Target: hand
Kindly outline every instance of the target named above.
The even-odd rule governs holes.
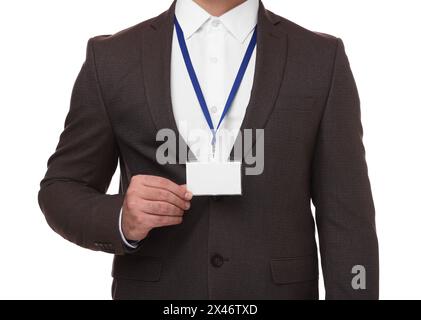
[[[183,219],[184,211],[190,209],[190,201],[192,198],[192,193],[188,192],[185,185],[178,185],[171,181],[161,177],[146,175],[138,175],[132,177],[124,199],[122,217],[122,230],[125,237],[129,240],[135,241],[144,239],[153,228],[180,224]]]

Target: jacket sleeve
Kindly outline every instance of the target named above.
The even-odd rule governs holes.
[[[82,247],[117,254],[124,254],[124,248],[119,231],[119,215],[123,200],[123,195],[107,195],[106,192],[117,165],[118,157],[118,150],[113,133],[102,97],[95,66],[94,39],[89,39],[87,47],[86,59],[77,78],[73,89],[69,111],[65,121],[65,127],[62,133],[55,153],[50,157],[45,177],[41,182],[41,188],[38,195],[38,201],[48,223],[52,229],[66,239]]]
[[[378,275],[379,271],[378,260],[378,246],[375,223],[375,212],[365,158],[365,151],[362,140],[363,132],[360,117],[360,107],[357,89],[349,64],[342,41],[338,39],[330,89],[320,126],[314,155],[312,171],[312,200],[316,209],[316,219],[318,230],[322,266],[326,291],[326,299],[378,299]]]

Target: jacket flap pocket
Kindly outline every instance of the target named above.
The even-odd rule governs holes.
[[[303,257],[289,258],[271,259],[271,269],[273,281],[278,284],[284,284],[302,282],[314,280],[318,280],[318,267],[317,256],[305,256]]]
[[[115,278],[135,280],[148,281],[152,282],[160,280],[162,268],[162,261],[158,258],[146,256],[132,255],[127,255],[123,256],[115,256],[112,271],[112,276]]]

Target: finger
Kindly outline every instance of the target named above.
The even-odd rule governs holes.
[[[151,215],[175,216],[182,216],[184,212],[183,210],[176,206],[170,203],[162,201],[156,201],[144,200],[140,202],[140,208],[142,211]]]
[[[182,186],[178,185],[170,180],[162,177],[154,176],[149,176],[145,175],[147,176],[142,176],[142,181],[145,186],[153,187],[158,188],[165,189],[173,193],[179,197],[186,200],[190,200],[192,198],[191,197],[188,191],[186,193],[186,188]]]
[[[189,201],[191,200],[193,196],[192,192],[191,192],[187,189],[187,185],[185,184],[180,186],[184,188],[184,198]]]
[[[142,198],[146,200],[157,201],[167,202],[176,206],[182,210],[188,210],[190,207],[190,202],[183,199],[179,197],[173,193],[165,189],[161,189],[152,187],[145,186],[138,190],[138,195]]]

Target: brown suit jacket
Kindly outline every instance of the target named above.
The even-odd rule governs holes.
[[[112,274],[114,278],[112,296],[116,299],[318,299],[318,262],[314,222],[310,205],[312,199],[315,207],[327,299],[376,299],[378,295],[378,248],[375,227],[375,216],[363,146],[358,93],[341,40],[328,35],[313,33],[266,10],[261,3],[259,11],[256,71],[249,105],[241,129],[265,129],[265,167],[262,175],[243,177],[243,196],[195,197],[191,208],[181,225],[154,229],[135,252],[125,249],[119,234],[118,219],[125,192],[133,175],[144,174],[163,176],[180,184],[185,183],[185,164],[159,165],[155,159],[157,130],[170,127],[177,132],[170,99],[170,59],[174,12],[174,3],[170,9],[159,16],[111,36],[99,36],[89,40],[86,59],[74,86],[69,113],[56,151],[49,160],[47,173],[41,184],[39,203],[50,226],[63,237],[83,247],[115,254]],[[363,265],[366,270],[366,290],[354,290],[351,286],[353,265]],[[106,192],[119,159],[121,179],[119,194],[107,196]]]

